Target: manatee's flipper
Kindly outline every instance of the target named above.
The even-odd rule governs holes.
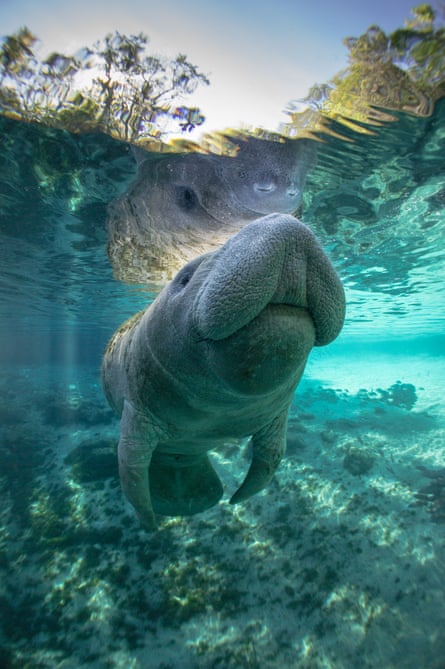
[[[125,400],[121,421],[121,429],[118,450],[119,472],[122,489],[125,495],[135,509],[142,525],[148,529],[155,529],[156,521],[151,501],[148,472],[153,451],[158,443],[153,427],[145,416],[136,411],[130,403]]]
[[[251,440],[252,450],[252,461],[244,482],[231,498],[230,503],[235,504],[243,501],[260,491],[269,483],[285,451],[287,420],[288,410],[286,409],[261,430],[253,435]]]
[[[152,459],[149,472],[151,498],[154,511],[159,514],[171,516],[182,515],[192,515],[204,511],[217,503],[222,496],[223,490],[221,482],[210,462],[206,454],[195,455],[191,456],[176,454],[155,453]]]

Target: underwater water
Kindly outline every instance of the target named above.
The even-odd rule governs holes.
[[[100,383],[100,361],[107,342],[118,326],[154,298],[160,285],[126,283],[114,277],[107,253],[107,207],[133,183],[138,168],[129,146],[101,135],[77,135],[0,118],[0,320],[0,431],[0,668],[260,669],[444,668],[445,662],[445,404],[443,393],[445,370],[445,100],[441,101],[430,118],[418,118],[402,114],[372,135],[349,133],[349,141],[328,134],[317,146],[317,163],[309,174],[297,216],[313,229],[345,284],[347,317],[341,336],[326,348],[314,349],[291,407],[286,454],[268,488],[244,503],[233,507],[227,502],[247,470],[247,449],[234,443],[211,455],[226,490],[222,502],[199,516],[162,518],[158,532],[145,533],[120,490],[116,455],[119,421],[107,404]]]

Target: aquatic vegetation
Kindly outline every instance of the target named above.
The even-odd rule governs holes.
[[[191,619],[198,614],[204,614],[211,608],[216,611],[220,610],[224,607],[228,611],[237,610],[240,605],[241,593],[226,582],[225,571],[222,565],[215,564],[211,566],[201,558],[195,557],[181,563],[174,563],[168,566],[162,575],[162,582],[165,589],[165,607],[164,614],[169,620],[174,621],[178,624]]]
[[[64,463],[70,467],[71,475],[76,483],[82,484],[93,482],[98,482],[111,477],[117,477],[118,473],[116,455],[116,442],[112,439],[96,439],[92,440],[85,440],[78,446],[71,450],[64,460]]]
[[[68,507],[65,500],[62,506],[56,503],[56,498],[54,494],[50,495],[45,491],[42,490],[34,492],[30,505],[30,525],[37,537],[52,540],[62,537],[64,532],[66,516],[68,511]]]
[[[347,452],[343,460],[343,465],[349,472],[355,476],[359,476],[368,473],[374,464],[375,460],[375,454],[368,451],[362,446],[347,445],[345,448]]]
[[[431,469],[418,464],[418,468],[424,476],[430,478],[430,483],[422,487],[414,494],[418,505],[426,506],[434,522],[441,523],[445,523],[445,468],[439,469]]]
[[[296,434],[306,442],[300,458],[285,458],[274,485],[252,505],[239,506],[235,514],[225,502],[199,518],[164,520],[161,532],[146,536],[123,511],[117,484],[105,478],[103,490],[87,480],[82,486],[82,501],[61,483],[72,478],[71,463],[65,463],[63,454],[40,474],[41,488],[32,499],[37,503],[35,533],[16,528],[17,517],[3,506],[0,521],[7,533],[0,557],[1,582],[0,602],[3,645],[15,667],[50,667],[75,658],[87,666],[105,666],[98,645],[107,647],[106,662],[110,669],[143,662],[156,651],[159,664],[188,667],[229,666],[234,657],[240,666],[275,668],[297,663],[308,666],[354,666],[358,643],[363,658],[402,656],[407,636],[415,635],[414,661],[402,664],[403,669],[419,666],[441,653],[440,633],[431,647],[426,630],[441,630],[443,603],[439,551],[441,542],[433,531],[425,503],[410,507],[415,491],[389,474],[383,463],[395,460],[409,463],[406,452],[419,456],[424,445],[416,429],[400,438],[399,433],[373,436],[379,425],[374,406],[382,405],[392,421],[416,413],[387,403],[364,389],[360,397],[307,381],[298,396],[299,413],[290,422],[304,428]],[[372,468],[361,476],[352,476],[343,468],[344,446],[369,427],[360,425],[365,415],[374,416],[373,430],[364,447],[375,447],[379,436],[386,444]],[[68,438],[86,450],[74,454],[87,462],[87,437],[81,432],[45,425],[46,449],[56,454]],[[320,436],[325,423],[336,415],[343,421],[326,428],[335,433],[338,450]],[[2,500],[20,488],[20,480],[3,475]],[[87,433],[97,436],[99,452],[105,456],[108,426]],[[36,375],[27,391],[34,397],[43,390]],[[433,423],[425,440],[441,439],[441,432]],[[20,382],[8,379],[8,388],[23,397]],[[239,453],[234,472],[237,476],[244,463]],[[81,519],[72,504],[83,504]],[[91,369],[88,387],[94,383],[96,371]],[[233,463],[237,457],[232,448],[230,458]],[[420,596],[422,616],[417,613]]]
[[[398,381],[387,390],[377,389],[377,393],[385,403],[403,408],[408,410],[412,409],[417,401],[416,389],[414,385]]]
[[[10,434],[2,436],[0,452],[0,474],[7,479],[9,483],[8,490],[12,513],[19,525],[28,526],[30,505],[34,490],[45,464],[44,454],[39,447],[39,442],[43,443],[41,434],[37,431],[31,436],[26,429],[16,427]]]

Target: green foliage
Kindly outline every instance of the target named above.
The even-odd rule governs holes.
[[[328,84],[313,87],[304,101],[312,111],[312,119],[308,122],[308,116],[293,112],[291,103],[288,110],[292,121],[284,128],[285,134],[297,134],[300,127],[317,129],[323,126],[323,119],[333,119],[360,132],[370,132],[369,125],[377,125],[392,119],[391,111],[404,111],[419,116],[429,116],[433,111],[435,102],[445,95],[445,30],[444,21],[429,4],[422,4],[411,10],[412,18],[406,21],[404,26],[387,35],[378,25],[372,25],[362,36],[345,38],[344,43],[349,51],[349,67],[334,77]]]
[[[390,37],[392,50],[405,66],[411,77],[423,89],[439,88],[444,94],[445,86],[445,28],[438,19],[433,9],[428,4],[423,4],[412,10],[413,19],[406,22],[405,28],[394,31]]]
[[[172,127],[172,122],[185,131],[203,123],[205,119],[198,108],[178,105],[179,101],[192,94],[200,84],[209,85],[208,79],[182,54],[170,59],[147,53],[148,37],[142,34],[126,36],[116,32],[73,55],[53,53],[43,60],[39,59],[35,51],[38,40],[26,27],[4,38],[0,48],[0,113],[27,121],[44,123],[77,132],[89,130],[103,131],[127,142],[145,139],[160,140]]]
[[[0,53],[1,70],[2,80],[6,75],[21,76],[25,74],[29,71],[29,64],[33,62],[34,58],[32,49],[37,39],[26,27],[21,29],[16,33],[5,38]]]
[[[373,25],[368,28],[367,32],[358,38],[348,37],[343,40],[344,44],[349,49],[351,62],[365,62],[370,63],[381,62],[381,63],[390,61],[390,55],[388,51],[389,43],[389,39],[384,32],[377,25]]]

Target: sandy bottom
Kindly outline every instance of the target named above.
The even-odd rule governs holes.
[[[115,459],[118,424],[102,397],[95,370],[50,368],[4,369],[1,375],[0,520],[0,668],[115,669],[444,669],[445,659],[445,405],[439,389],[444,377],[444,358],[363,359],[358,366],[340,356],[319,356],[309,365],[289,421],[287,454],[269,488],[244,504],[232,508],[227,501],[249,466],[246,447],[233,444],[212,456],[227,492],[219,505],[197,517],[162,519],[158,533],[145,534],[120,492]]]

